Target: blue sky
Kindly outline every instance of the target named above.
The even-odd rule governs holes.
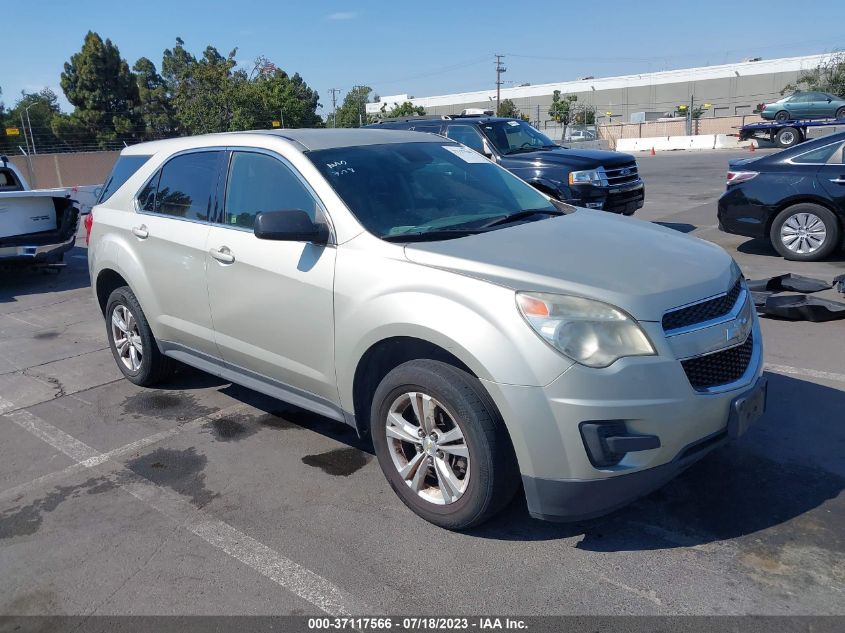
[[[112,40],[130,64],[143,55],[160,65],[162,53],[179,35],[196,55],[210,43],[224,54],[237,46],[239,62],[245,65],[262,53],[290,73],[299,72],[320,94],[323,105],[330,107],[329,87],[345,90],[360,82],[371,86],[381,95],[406,94],[421,96],[492,87],[495,80],[493,53],[505,53],[507,86],[567,80],[586,75],[603,76],[730,62],[750,56],[773,58],[845,49],[845,0],[813,0],[805,14],[793,0],[679,2],[620,1],[540,3],[491,0],[472,2],[430,0],[412,3],[381,1],[332,2],[321,0],[294,2],[146,0],[139,2],[93,0],[40,2],[33,0],[12,12],[4,12],[2,38],[5,61],[0,72],[0,84],[7,107],[13,104],[22,90],[33,91],[49,85],[61,95],[58,79],[65,61],[79,49],[89,28]],[[62,95],[63,109],[70,109]]]

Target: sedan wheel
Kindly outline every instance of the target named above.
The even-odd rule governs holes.
[[[777,112],[775,116],[775,120],[780,122],[784,121],[789,120],[790,117],[788,112],[784,110]]]
[[[826,258],[839,245],[839,227],[836,217],[829,209],[812,203],[802,203],[781,211],[772,224],[770,235],[774,247],[784,257],[791,260],[816,261]]]

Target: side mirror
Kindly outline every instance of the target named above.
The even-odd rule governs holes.
[[[305,211],[297,209],[285,210],[261,212],[256,215],[254,226],[254,233],[257,238],[267,240],[307,242],[319,244],[327,244],[329,237],[328,228],[323,224],[316,224]]]
[[[481,153],[489,159],[493,159],[493,153],[487,141],[483,139],[482,144],[482,149]]]

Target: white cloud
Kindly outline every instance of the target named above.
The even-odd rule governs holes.
[[[350,20],[355,19],[358,15],[358,13],[353,11],[346,11],[344,12],[338,12],[332,13],[327,16],[327,19],[332,20]]]

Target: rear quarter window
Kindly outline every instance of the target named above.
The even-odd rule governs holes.
[[[105,183],[97,200],[98,205],[108,200],[114,193],[118,189],[148,161],[150,157],[149,155],[129,155],[119,157]]]

